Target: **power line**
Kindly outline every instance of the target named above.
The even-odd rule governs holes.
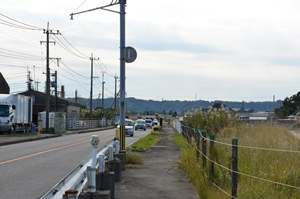
[[[35,55],[32,55],[25,53],[15,51],[2,48],[0,48],[0,52],[11,56],[20,56],[26,58],[39,59],[40,61],[40,57]]]
[[[57,35],[54,35],[56,39],[54,39],[51,35],[51,38],[57,42],[59,46],[60,46],[65,50],[71,54],[80,58],[87,59],[89,58],[85,57],[84,57],[80,55],[79,55],[74,52],[68,47],[59,39]]]
[[[43,30],[43,28],[39,28],[39,27],[28,24],[14,19],[10,17],[8,17],[8,16],[1,13],[0,14],[0,15],[10,20],[23,25],[26,26],[31,27],[26,29],[39,30]],[[4,21],[6,20],[2,20],[0,21]],[[9,22],[7,23],[11,23],[11,24],[13,23]]]
[[[29,27],[21,25],[14,23],[1,19],[0,20],[0,24],[1,24],[15,28],[23,29],[28,30],[36,30],[40,31],[38,30],[44,30],[42,29]]]
[[[84,3],[86,3],[87,0],[84,0],[73,12],[73,13],[77,11]]]
[[[23,48],[26,44],[26,46],[36,50],[36,49],[40,50],[41,49],[37,47],[26,41],[22,40],[18,37],[12,36],[11,34],[7,34],[7,32],[0,31],[0,32],[2,35],[1,37],[5,38],[6,40],[10,40],[12,42],[17,44],[22,45]]]
[[[103,71],[105,71],[110,77],[114,77],[114,75],[108,68],[101,60],[101,59],[98,60],[102,63],[100,65],[100,63],[96,61],[96,65],[103,69]]]
[[[72,78],[66,76],[61,73],[58,74],[72,81],[77,83],[79,85],[83,85],[81,84],[88,85],[90,84],[83,82],[81,82]],[[67,72],[65,69],[61,68],[63,70]]]
[[[10,67],[23,68],[28,67],[24,65],[20,65],[6,64],[1,64],[0,62],[0,65]],[[44,68],[42,67],[35,67],[38,68]]]
[[[86,58],[90,59],[88,58],[90,57],[80,51],[76,48],[67,40],[65,36],[61,34],[62,37],[73,49]]]
[[[81,75],[81,74],[77,72],[72,69],[70,68],[72,67],[70,67],[62,61],[61,60],[61,64],[66,67],[71,71],[81,77],[85,78],[86,79],[91,79],[89,77]]]

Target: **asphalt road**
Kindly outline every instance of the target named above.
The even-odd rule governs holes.
[[[89,133],[71,135],[48,139],[5,146],[0,147],[0,199],[32,199],[39,198],[55,185],[78,165],[84,161],[90,158],[92,148],[90,143],[91,135],[98,135],[100,139],[99,149],[100,148],[112,141],[115,136],[115,129],[107,130]],[[149,133],[150,129],[146,131],[135,131],[134,137],[126,137],[126,144],[127,146]]]

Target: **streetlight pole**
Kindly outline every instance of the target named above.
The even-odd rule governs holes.
[[[126,0],[120,0],[120,149],[121,151],[125,151],[125,13],[126,15],[125,10]]]
[[[132,48],[128,49],[125,45],[125,16],[126,0],[115,0],[117,1],[112,1],[110,4],[103,6],[87,10],[70,14],[72,20],[74,15],[80,14],[100,9],[120,14],[120,149],[121,151],[125,151],[125,64],[126,62],[130,63],[134,61],[136,57],[136,51]],[[108,9],[107,8],[118,4],[120,4],[120,9],[119,13],[118,11]],[[126,56],[126,50],[128,51],[130,56]],[[135,54],[134,58],[133,59],[132,54]]]

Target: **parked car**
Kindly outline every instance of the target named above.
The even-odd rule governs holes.
[[[152,126],[158,126],[158,122],[157,119],[154,119],[152,122]]]
[[[152,120],[151,119],[147,119],[145,121],[146,123],[146,127],[148,127],[152,128]]]
[[[132,120],[130,119],[125,119],[125,129],[126,135],[133,137],[134,135],[134,125]],[[117,127],[119,130],[120,132],[120,125],[117,126]]]
[[[137,121],[136,119],[135,126],[135,130],[141,129],[145,131],[146,129],[146,121],[143,119],[138,119]]]

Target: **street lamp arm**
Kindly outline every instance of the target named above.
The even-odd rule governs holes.
[[[72,13],[70,14],[71,18],[72,21],[74,15],[76,15],[92,11],[98,10],[100,9],[116,13],[120,14],[120,12],[113,10],[107,9],[107,7],[113,6],[119,4],[119,1],[114,2],[116,3],[111,3],[111,4],[99,7],[98,7],[91,9],[90,9],[83,11]]]

